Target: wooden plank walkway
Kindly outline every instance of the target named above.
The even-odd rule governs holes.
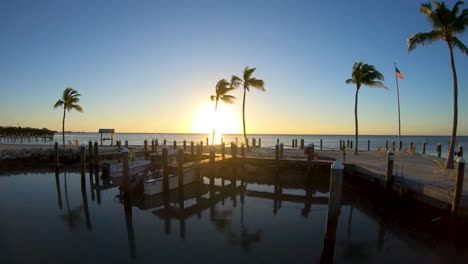
[[[439,207],[445,207],[451,204],[455,184],[456,170],[451,170],[441,171],[434,162],[435,159],[444,164],[445,159],[439,158],[432,156],[417,154],[411,154],[406,152],[396,151],[395,154],[394,173],[395,181],[397,187],[401,186],[403,192],[410,191],[423,200],[426,196],[440,202],[438,205],[435,201],[425,201]],[[375,178],[383,181],[385,177],[387,160],[386,152],[361,151],[358,155],[354,155],[352,150],[346,151],[346,161],[355,165],[355,171],[362,176],[371,180]],[[317,151],[318,157],[343,160],[343,156],[342,151]],[[468,208],[468,184],[466,179],[468,176],[468,168],[465,168],[465,175],[461,205],[466,211]]]

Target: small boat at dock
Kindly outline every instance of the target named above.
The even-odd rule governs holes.
[[[146,180],[143,182],[144,192],[145,195],[153,195],[158,194],[163,192],[163,183],[162,170],[158,177]],[[195,182],[198,178],[195,173],[193,169],[189,169],[184,171],[183,181],[183,185],[186,185]],[[179,176],[172,174],[168,174],[169,186],[169,190],[172,190],[178,188]]]
[[[151,161],[147,160],[135,160],[129,162],[129,176],[133,176],[148,170],[149,169],[151,165]],[[105,163],[106,164],[103,166],[108,166],[108,171],[110,178],[113,182],[119,182],[122,180],[123,176],[123,164],[121,163]]]

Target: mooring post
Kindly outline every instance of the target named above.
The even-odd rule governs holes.
[[[346,149],[344,145],[342,149],[343,162],[346,162]]]
[[[127,147],[128,149],[128,140],[125,140],[125,145],[124,143],[126,149]]]
[[[186,151],[186,140],[183,140],[183,150]]]
[[[204,159],[203,158],[203,150],[204,152],[203,145],[203,141],[200,141],[200,160]]]
[[[122,174],[123,172],[123,180],[122,182],[123,188],[126,192],[127,191],[129,186],[129,151],[127,148],[123,148],[121,152],[122,152],[122,156],[123,160],[122,163],[123,169]]]
[[[165,138],[163,141],[163,146],[166,146],[167,142],[167,140]]]
[[[244,144],[242,142],[241,147],[241,157],[244,158],[245,158]]]
[[[59,153],[58,142],[56,141],[54,145],[55,161],[56,168],[60,167],[59,166]]]
[[[284,145],[282,142],[280,145],[280,159],[283,159],[284,157]]]
[[[442,150],[442,146],[440,143],[436,145],[436,149],[438,157],[440,158],[441,156]]]
[[[85,145],[83,144],[81,144],[80,149],[80,168],[82,180],[84,176],[85,178],[86,168],[86,154]]]
[[[155,150],[157,150],[159,145],[158,144],[158,139],[155,139]]]
[[[99,165],[99,149],[98,151],[99,145],[97,140],[95,140],[94,143],[94,164],[96,169],[96,171]]]
[[[367,150],[370,151],[370,140],[368,140],[368,143]]]
[[[353,141],[351,139],[350,144],[350,149],[353,149]],[[356,147],[357,149],[357,146]]]
[[[252,146],[255,147],[256,147],[256,138],[252,138]]]
[[[320,150],[323,150],[323,141],[324,140],[320,139]]]
[[[179,188],[183,188],[184,182],[184,171],[183,167],[184,163],[184,151],[183,149],[179,149],[178,152],[178,184]],[[182,189],[178,190],[181,191],[181,190]]]
[[[292,148],[296,147],[295,146],[295,139],[292,139]]]
[[[385,149],[388,149],[388,140],[386,140],[385,147]]]
[[[463,155],[463,147],[464,146],[460,145],[458,146],[458,150],[456,154],[458,157],[462,157]]]
[[[413,148],[413,143],[414,142],[410,141],[410,150],[414,149]]]
[[[339,149],[342,150],[342,140],[340,138],[340,144],[339,142],[340,146],[339,144]]]
[[[399,150],[403,149],[402,148],[402,141],[399,141]]]
[[[151,151],[154,152],[155,150],[154,138],[153,140],[152,138],[151,143]]]
[[[279,138],[277,138],[277,144],[279,144]]]
[[[209,137],[206,137],[206,144],[208,147],[209,143]],[[214,145],[214,142],[213,143]]]
[[[463,156],[461,156],[457,159],[456,178],[455,187],[455,191],[453,197],[452,207],[451,214],[452,217],[457,217],[459,213],[458,213],[460,205],[461,195],[462,197],[463,185],[464,178],[465,162]]]
[[[190,143],[191,156],[191,160],[193,161],[195,160],[195,156],[194,143],[192,140]]]
[[[202,157],[201,145],[199,144],[197,144],[196,147],[196,159],[194,159],[198,162],[201,161]]]
[[[395,148],[395,140],[392,140],[392,147]]]
[[[346,142],[346,147],[349,148],[350,146],[350,142],[349,138]]]
[[[233,157],[236,158],[237,158],[238,148],[236,144],[233,144],[233,149],[234,149],[232,153],[233,153]]]
[[[259,138],[259,142],[258,146],[260,149],[261,145],[261,138]]]
[[[426,151],[426,142],[423,142],[422,149],[422,154],[424,155]]]
[[[331,172],[329,192],[329,198],[326,224],[325,228],[324,245],[321,258],[321,263],[332,263],[335,245],[338,221],[340,213],[341,207],[341,200],[343,177],[344,166],[341,161],[337,160],[331,166]]]
[[[225,142],[223,142],[225,141],[221,142],[221,152],[222,158],[224,161],[225,157]]]
[[[211,147],[210,150],[210,162],[211,172],[209,176],[210,176],[210,186],[214,186],[215,170],[215,152],[214,147]]]
[[[173,149],[176,150],[177,148],[177,143],[175,139],[173,142]]]
[[[148,142],[145,138],[144,143],[144,150],[145,160],[148,159]]]
[[[168,166],[168,151],[167,147],[163,147],[162,152],[162,160],[163,178],[163,192],[166,197],[169,193],[169,182],[168,175],[169,177]]]
[[[93,144],[91,140],[89,140],[88,145],[88,155],[90,170],[92,170],[93,160]]]
[[[315,146],[313,144],[309,144],[308,146],[308,150],[307,152],[308,156],[307,157],[308,161],[314,160],[314,150]]]
[[[304,149],[304,139],[301,139],[300,144],[300,149]]]
[[[385,180],[385,188],[386,190],[390,190],[391,185],[393,181],[393,174],[394,158],[394,153],[393,149],[390,149],[387,153],[387,166]]]
[[[279,144],[276,144],[275,149],[275,159],[278,160],[279,160]]]

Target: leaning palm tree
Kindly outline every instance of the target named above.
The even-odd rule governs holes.
[[[354,153],[356,156],[358,153],[358,117],[357,113],[358,99],[358,93],[361,85],[372,87],[377,87],[386,88],[384,84],[379,81],[383,81],[384,79],[383,75],[378,71],[377,71],[373,65],[366,64],[362,62],[355,62],[353,68],[352,74],[352,78],[345,81],[348,84],[355,84],[357,89],[356,91],[355,98],[355,143],[356,141]]]
[[[421,13],[425,15],[432,26],[432,32],[414,33],[407,41],[409,51],[413,50],[419,45],[424,45],[431,44],[438,40],[444,40],[447,44],[450,55],[450,60],[453,78],[453,92],[454,96],[453,111],[453,120],[452,131],[449,149],[445,167],[448,169],[454,169],[454,148],[456,140],[458,117],[458,88],[457,77],[453,53],[453,49],[457,48],[462,51],[465,55],[468,55],[468,48],[455,36],[463,33],[466,29],[468,24],[468,9],[464,9],[460,14],[460,8],[463,3],[462,1],[457,1],[451,11],[446,7],[445,3],[441,2],[427,3],[422,4],[420,9]]]
[[[212,101],[215,101],[215,115],[217,111],[218,101],[220,100],[225,103],[230,104],[234,103],[234,99],[237,97],[227,94],[238,87],[238,81],[233,75],[233,77],[230,83],[225,79],[219,80],[216,85],[215,91],[215,95],[213,95],[210,97]],[[212,144],[214,147],[215,143],[215,127],[213,127]]]
[[[246,135],[245,114],[245,105],[246,91],[249,91],[251,87],[255,88],[261,91],[265,91],[264,85],[264,81],[256,78],[252,77],[253,72],[257,69],[255,68],[251,68],[248,66],[244,69],[243,76],[243,80],[236,76],[232,77],[240,81],[243,85],[244,92],[243,93],[243,107],[242,111],[243,117],[243,128],[244,138],[246,145],[247,149],[249,149],[249,145],[248,140]]]
[[[63,149],[65,149],[65,123],[66,111],[68,111],[75,110],[81,112],[83,111],[82,107],[78,104],[80,100],[79,97],[82,95],[72,88],[66,88],[63,92],[62,98],[57,101],[54,106],[54,108],[57,108],[63,106],[64,109],[63,114],[62,129],[63,145]]]

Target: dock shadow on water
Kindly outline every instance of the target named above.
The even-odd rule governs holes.
[[[408,263],[412,262],[437,263],[468,263],[467,227],[456,229],[448,220],[446,212],[438,211],[394,197],[382,197],[382,189],[344,176],[340,201],[335,221],[329,221],[330,171],[306,172],[302,169],[266,167],[242,164],[202,168],[199,180],[167,193],[149,196],[136,194],[102,179],[98,169],[88,169],[84,177],[77,168],[43,169],[24,171],[1,171],[0,176],[0,263],[188,263]],[[334,229],[332,236],[326,236],[329,229]]]

